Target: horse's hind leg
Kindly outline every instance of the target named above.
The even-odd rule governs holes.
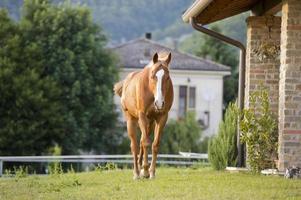
[[[127,127],[128,135],[130,139],[131,143],[131,150],[133,157],[134,168],[133,173],[133,179],[138,179],[139,177],[138,160],[138,149],[136,133],[137,125],[137,120],[136,120],[131,117],[127,117]]]

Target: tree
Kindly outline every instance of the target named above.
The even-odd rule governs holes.
[[[54,141],[61,141],[63,136],[62,129],[62,118],[61,105],[58,99],[62,92],[52,77],[46,76],[40,77],[39,62],[31,58],[39,51],[36,46],[32,44],[25,45],[21,35],[22,31],[19,26],[9,19],[7,12],[4,10],[0,10],[0,22],[1,26],[0,33],[0,92],[1,96],[0,101],[0,155],[20,155],[41,154],[46,147],[53,145]]]
[[[46,0],[25,0],[20,21],[14,25],[18,29],[18,33],[10,50],[16,73],[24,78],[24,82],[30,82],[22,86],[28,90],[39,89],[44,92],[40,95],[36,92],[28,93],[38,97],[45,95],[49,99],[40,101],[52,109],[51,113],[55,115],[53,119],[57,120],[55,124],[60,128],[58,132],[61,139],[56,139],[50,135],[43,140],[48,141],[52,140],[62,146],[63,154],[70,153],[75,153],[80,149],[89,151],[94,150],[101,152],[113,152],[119,140],[120,134],[116,125],[117,115],[114,108],[112,87],[117,77],[117,70],[114,66],[114,56],[104,48],[106,41],[101,29],[92,22],[91,14],[89,9],[80,5],[73,6],[68,3],[57,5],[51,4]],[[7,95],[5,102],[11,101],[14,105],[20,96],[24,109],[34,110],[38,103],[22,96],[17,90],[12,92],[11,96]],[[46,125],[42,127],[35,127],[35,131],[53,131],[54,126]],[[14,121],[15,117],[12,113],[3,126],[8,126],[10,121]],[[29,134],[31,129],[25,126],[20,125],[20,130]],[[4,114],[11,112],[9,107],[5,105]],[[7,82],[9,90],[14,87],[14,83]],[[29,113],[27,112],[19,119],[27,119]],[[7,133],[5,129],[0,133],[4,138]],[[16,139],[21,133],[13,131]],[[7,34],[3,34],[3,40],[6,41]],[[22,64],[24,72],[19,70]],[[34,81],[28,81],[31,75]],[[42,113],[49,114],[49,109]],[[43,145],[44,150],[50,145]],[[39,106],[36,110],[42,112]],[[40,81],[45,84],[36,84]],[[39,153],[33,149],[34,154]],[[36,137],[41,137],[37,132]],[[34,146],[39,144],[34,141]],[[4,58],[1,62],[7,62]],[[13,73],[11,77],[17,77]],[[6,68],[12,70],[11,66]],[[27,123],[31,123],[38,118]]]
[[[178,154],[180,150],[181,151],[188,152],[200,152],[201,148],[201,129],[198,123],[195,119],[195,114],[191,112],[189,112],[184,119],[178,121],[174,120],[170,120],[170,121],[166,126],[163,133],[161,141],[162,140],[163,141],[161,144],[160,151],[161,153]]]

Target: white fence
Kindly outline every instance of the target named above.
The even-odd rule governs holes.
[[[37,163],[65,162],[66,163],[113,163],[128,164],[132,163],[132,155],[70,155],[66,156],[4,156],[0,157],[0,177],[3,173],[3,164],[6,162]],[[199,161],[208,161],[208,155],[206,154],[188,153],[184,152],[180,152],[180,154],[158,154],[158,158],[157,163],[161,164],[174,165],[191,165],[196,163]],[[149,154],[149,158],[153,157]]]

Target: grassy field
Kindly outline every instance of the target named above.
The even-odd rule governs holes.
[[[84,173],[71,173],[62,175],[50,176],[31,176],[24,178],[0,178],[0,200],[7,199],[11,200],[16,199],[28,200],[37,199],[63,199],[82,199],[86,200],[107,199],[153,199],[157,200],[162,199],[168,199],[172,200],[177,199],[203,199],[205,200],[216,199],[220,200],[225,199],[253,199],[257,200],[278,199],[301,199],[301,180],[288,180],[281,177],[268,177],[259,175],[245,174],[240,173],[232,174],[225,172],[218,172],[214,171],[209,168],[194,169],[188,168],[157,168],[157,178],[153,180],[148,180],[144,179],[136,181],[132,180],[132,174],[131,170],[119,170],[99,171]]]

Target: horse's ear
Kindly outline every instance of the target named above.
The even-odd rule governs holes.
[[[156,53],[154,54],[152,59],[153,63],[154,64],[158,62],[158,53]]]
[[[170,63],[171,59],[171,53],[169,53],[167,58],[165,62],[167,63],[167,65]]]

